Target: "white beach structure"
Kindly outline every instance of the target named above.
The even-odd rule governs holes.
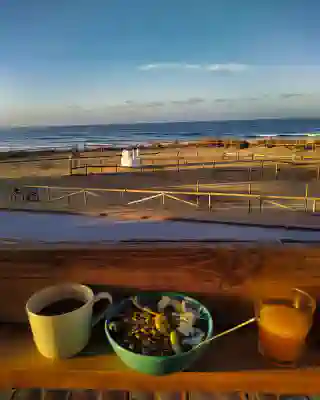
[[[139,167],[140,165],[139,149],[132,149],[131,151],[126,149],[122,151],[121,162],[121,166],[126,167]]]

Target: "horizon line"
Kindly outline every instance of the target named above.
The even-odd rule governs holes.
[[[239,118],[222,119],[218,119],[212,120],[208,119],[200,120],[181,120],[175,121],[171,120],[163,121],[145,121],[118,123],[91,123],[85,124],[81,123],[67,124],[54,124],[22,125],[18,125],[14,124],[10,125],[0,125],[0,130],[7,129],[41,128],[45,128],[74,127],[105,126],[119,126],[140,125],[163,124],[170,124],[185,123],[189,124],[196,123],[215,123],[224,122],[239,121],[243,122],[247,121],[272,120],[315,120],[320,121],[320,116],[315,116],[313,117],[271,117],[249,118],[237,119]]]

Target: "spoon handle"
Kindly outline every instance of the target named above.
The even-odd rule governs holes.
[[[198,346],[203,346],[201,345],[207,344],[213,341],[214,340],[219,338],[230,333],[248,325],[256,321],[257,319],[258,318],[254,317],[237,325],[233,327],[214,336],[200,343]]]

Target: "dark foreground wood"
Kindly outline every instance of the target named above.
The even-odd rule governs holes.
[[[57,282],[72,281],[90,284],[98,291],[107,287],[116,297],[139,290],[174,290],[190,292],[206,303],[214,315],[217,332],[253,315],[253,300],[259,296],[283,293],[296,285],[307,290],[318,298],[320,293],[320,248],[307,247],[223,247],[211,248],[195,247],[173,248],[144,248],[131,247],[99,250],[0,251],[0,288],[3,300],[0,306],[0,388],[30,388],[35,387],[69,389],[78,388],[106,390],[173,391],[227,392],[232,391],[287,393],[320,393],[320,349],[316,341],[319,336],[319,320],[315,323],[305,356],[296,369],[281,369],[270,364],[257,353],[257,335],[254,325],[224,337],[209,346],[207,351],[190,371],[161,377],[146,376],[132,371],[125,367],[109,348],[101,326],[96,328],[89,346],[83,354],[72,359],[54,362],[47,360],[37,353],[26,324],[13,322],[26,322],[24,307],[27,299],[35,291],[43,287]]]

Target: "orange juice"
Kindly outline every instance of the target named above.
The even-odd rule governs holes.
[[[265,305],[260,309],[259,330],[259,335],[260,347],[264,355],[280,362],[294,362],[300,355],[304,346],[306,336],[307,336],[310,326],[309,320],[308,316],[299,309],[290,307],[286,305],[271,304],[269,305]]]

